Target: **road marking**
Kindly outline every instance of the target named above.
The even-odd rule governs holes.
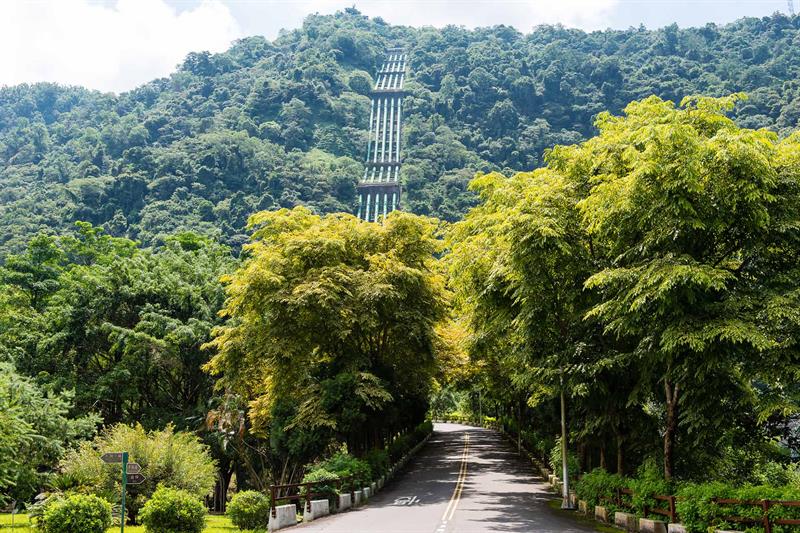
[[[440,526],[437,528],[436,533],[442,533],[446,528],[448,521],[452,520],[454,514],[459,503],[463,489],[464,483],[466,479],[469,453],[469,434],[464,434],[464,446],[461,458],[461,462],[460,469],[455,488],[447,507],[442,517]]]
[[[406,496],[400,497],[395,499],[393,505],[407,506],[416,504],[421,500],[415,495],[413,496]]]

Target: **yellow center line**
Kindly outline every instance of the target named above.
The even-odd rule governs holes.
[[[460,469],[455,488],[447,507],[442,517],[442,522],[445,523],[452,519],[460,500],[463,489],[464,483],[466,479],[469,453],[469,442],[470,438],[467,433],[464,437],[464,448],[462,453]]]

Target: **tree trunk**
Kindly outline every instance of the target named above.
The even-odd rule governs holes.
[[[517,421],[517,435],[518,455],[521,455],[521,440],[522,424],[521,419],[522,403],[521,399],[518,400]]]
[[[624,437],[619,431],[616,435],[617,451],[617,460],[616,471],[620,476],[624,475]]]
[[[218,476],[216,481],[213,502],[213,510],[216,512],[223,513],[226,511],[227,497],[227,493],[234,470],[232,467],[218,470]]]
[[[664,436],[664,477],[666,481],[670,481],[674,475],[674,450],[677,431],[678,419],[679,384],[671,384],[670,380],[665,377],[666,420],[666,426]]]
[[[570,484],[568,468],[568,447],[567,436],[566,413],[566,402],[562,376],[561,381],[561,392],[560,396],[561,412],[561,442],[562,464],[562,509],[572,509],[569,499],[569,488]]]
[[[600,454],[599,461],[600,459],[600,463],[599,467],[606,471],[606,461],[605,448],[605,444],[602,444],[600,448]]]

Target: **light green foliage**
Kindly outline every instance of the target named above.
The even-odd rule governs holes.
[[[111,504],[104,499],[93,495],[83,495],[77,494],[61,499],[55,500],[46,507],[41,524],[41,528],[44,533],[105,533],[112,523]]]
[[[628,104],[622,117],[602,112],[596,122],[600,134],[584,143],[553,148],[547,155],[547,168],[506,178],[497,174],[479,175],[471,184],[481,201],[451,232],[448,260],[458,311],[471,330],[467,345],[471,357],[490,378],[488,401],[504,405],[506,423],[519,429],[523,415],[530,424],[545,424],[554,435],[559,428],[550,415],[554,395],[565,390],[572,437],[591,449],[580,459],[604,466],[614,451],[618,473],[634,470],[626,462],[627,451],[664,458],[664,477],[733,476],[743,481],[754,479],[754,465],[768,461],[776,455],[769,438],[783,438],[788,416],[797,413],[797,359],[800,202],[797,135],[780,140],[774,132],[741,128],[727,116],[744,97],[738,94],[723,98],[687,97],[679,106],[654,96]],[[764,424],[772,416],[785,421],[776,426]]]
[[[258,491],[243,491],[235,494],[227,506],[226,513],[230,518],[232,523],[241,530],[267,530],[270,513],[270,497]]]
[[[323,464],[313,466],[302,478],[302,483],[312,482],[316,483],[323,482],[329,482],[313,486],[313,488],[304,486],[300,488],[300,494],[304,496],[310,491],[324,495],[329,501],[332,506],[335,502],[335,497],[338,492],[336,484],[337,480],[341,479],[340,475],[327,469],[334,465]],[[357,488],[364,485],[355,480],[351,481],[344,480],[341,490],[346,491],[352,488]],[[344,470],[346,473],[350,470]]]
[[[182,489],[198,500],[208,494],[213,487],[216,477],[215,464],[206,446],[192,433],[177,432],[171,427],[158,431],[147,432],[139,425],[132,427],[121,424],[111,428],[90,442],[83,442],[78,450],[67,454],[62,463],[61,469],[65,474],[73,476],[80,482],[77,490],[89,491],[101,495],[110,501],[118,499],[120,470],[119,465],[106,465],[99,457],[106,452],[129,451],[131,461],[140,464],[146,480],[141,484],[128,486],[127,508],[129,517],[135,521],[140,509],[159,487]]]
[[[338,452],[328,459],[312,466],[304,477],[304,481],[318,481],[328,479],[339,479],[352,477],[355,487],[361,487],[367,485],[372,481],[372,473],[370,465],[367,461],[356,458],[345,452]]]
[[[590,372],[606,364],[594,344],[597,328],[583,319],[592,295],[582,286],[592,273],[593,246],[582,226],[577,206],[580,190],[564,177],[548,168],[529,173],[519,173],[510,178],[495,174],[478,176],[470,186],[481,196],[481,204],[468,213],[464,221],[454,225],[450,237],[451,253],[448,258],[457,307],[473,332],[468,344],[472,359],[480,362],[491,384],[490,395],[506,405],[511,418],[519,419],[524,408],[550,405],[561,394],[584,394],[598,382]],[[554,472],[561,472],[559,450]],[[577,464],[572,460],[571,471],[578,471]]]
[[[316,216],[303,207],[291,211],[261,212],[252,216],[253,241],[247,248],[248,257],[236,273],[226,278],[229,296],[222,314],[230,319],[226,326],[218,329],[210,346],[219,352],[206,367],[221,377],[221,384],[239,392],[250,401],[249,416],[256,434],[269,435],[277,452],[300,466],[320,457],[332,439],[346,442],[349,450],[357,455],[382,444],[382,436],[406,429],[423,419],[436,363],[437,346],[442,342],[435,328],[445,317],[447,295],[435,255],[440,249],[435,221],[404,213],[392,213],[382,225],[364,223],[349,215]]]
[[[674,474],[673,450],[678,423],[678,404],[693,414],[682,419],[700,434],[729,424],[723,416],[703,416],[706,405],[693,406],[692,387],[702,387],[709,395],[711,382],[720,383],[716,394],[740,405],[745,397],[737,368],[740,363],[759,368],[779,346],[781,334],[763,326],[767,297],[793,295],[797,284],[776,274],[786,268],[773,260],[771,247],[791,247],[797,228],[797,169],[782,166],[779,158],[782,148],[773,132],[742,129],[724,115],[741,98],[740,94],[720,99],[687,97],[680,108],[654,97],[628,105],[624,118],[603,114],[597,119],[600,135],[580,145],[554,148],[547,161],[550,167],[569,178],[587,193],[578,204],[586,230],[604,258],[604,267],[587,279],[586,286],[601,297],[586,316],[600,321],[608,334],[628,340],[647,371],[664,376],[666,393],[665,474]]]
[[[141,510],[141,519],[147,533],[199,533],[205,529],[206,523],[206,510],[203,504],[196,494],[184,490],[162,487],[157,489]]]

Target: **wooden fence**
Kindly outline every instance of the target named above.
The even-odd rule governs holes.
[[[341,492],[342,488],[347,484],[353,502],[355,486],[355,480],[353,476],[343,478],[336,478],[312,482],[276,485],[270,485],[270,504],[272,516],[276,517],[276,507],[278,501],[297,501],[304,500],[305,511],[310,511],[311,507],[311,502],[313,498],[330,498]],[[319,488],[330,486],[336,487],[334,491],[320,491]]]
[[[720,506],[730,505],[743,506],[752,506],[760,509],[761,512],[759,518],[730,515],[719,517],[722,521],[731,523],[753,525],[761,525],[766,533],[772,533],[773,526],[779,525],[800,526],[800,518],[782,518],[770,516],[770,510],[777,507],[800,508],[800,501],[770,500],[747,500],[724,498],[712,498],[712,502]],[[678,523],[676,504],[679,498],[673,495],[655,495],[651,497],[660,502],[665,502],[664,507],[653,507],[645,506],[642,510],[645,517],[653,514],[665,517],[672,523]],[[601,501],[611,503],[623,509],[634,510],[632,500],[635,492],[630,489],[618,489],[612,497],[602,497]]]

